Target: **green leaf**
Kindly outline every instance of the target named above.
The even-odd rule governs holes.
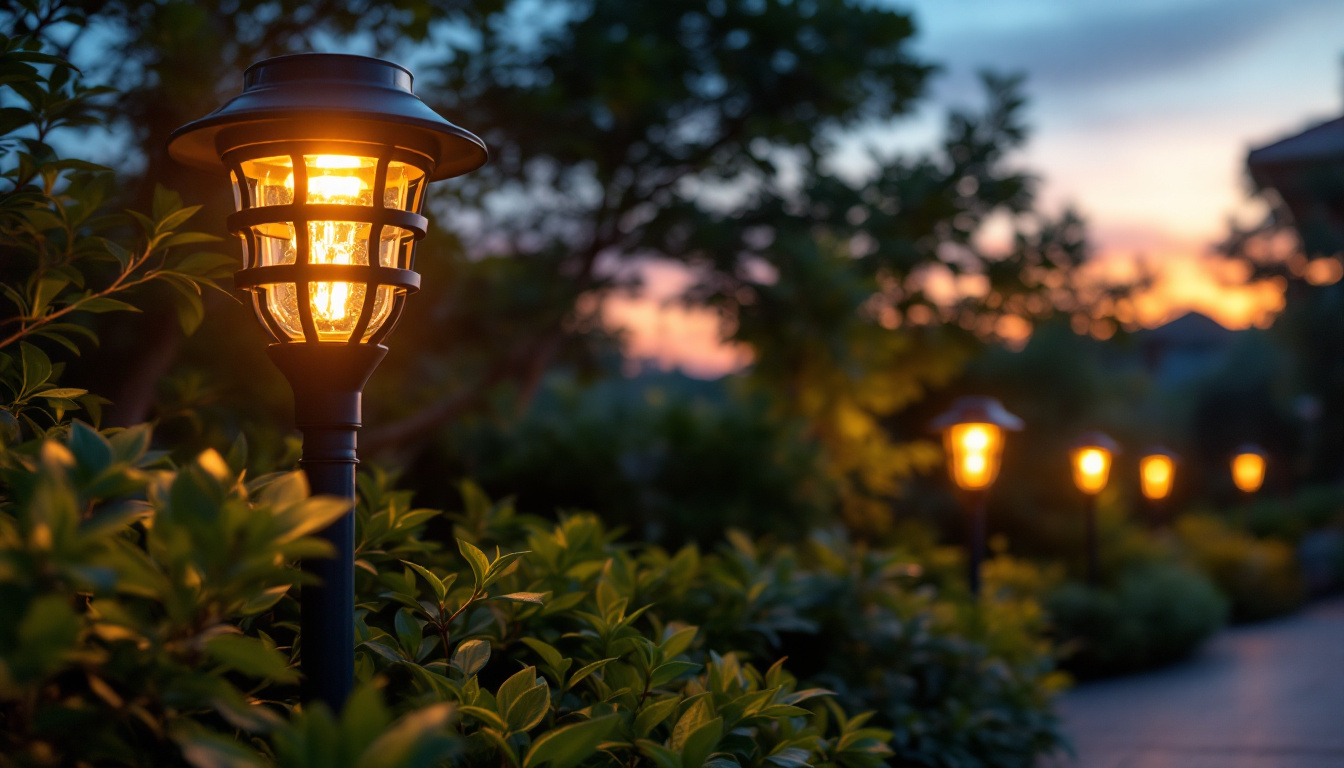
[[[658,645],[663,654],[663,658],[671,659],[687,650],[693,641],[698,631],[697,627],[688,627],[669,636]]]
[[[469,639],[457,645],[449,665],[469,676],[477,674],[488,662],[491,652],[491,645],[487,640],[477,639]]]
[[[407,608],[401,608],[394,618],[394,627],[401,646],[409,658],[416,659],[418,650],[423,639],[423,627]]]
[[[647,702],[636,717],[634,724],[635,735],[640,738],[648,736],[651,731],[675,712],[682,700],[680,696],[671,696],[658,701]]]
[[[141,312],[139,308],[124,301],[107,297],[97,297],[78,302],[77,310],[95,313],[101,313],[115,311]]]
[[[507,724],[499,715],[494,712],[484,708],[475,706],[462,706],[461,711],[465,714],[474,717],[489,726],[501,732],[506,732],[508,728]]]
[[[671,682],[681,676],[701,669],[702,665],[683,661],[668,661],[654,668],[650,675],[649,686],[656,689]]]
[[[519,733],[526,732],[540,723],[550,708],[550,695],[548,686],[543,684],[526,691],[513,702],[506,713],[505,718],[511,733]]]
[[[577,670],[565,686],[566,690],[572,688],[579,682],[588,676],[596,672],[611,662],[617,660],[614,658],[608,658],[593,662]]]
[[[154,220],[162,220],[171,213],[182,208],[182,201],[180,195],[160,184],[156,184],[152,200],[151,211]]]
[[[526,645],[538,654],[547,665],[559,671],[563,658],[559,651],[552,646],[538,639],[522,637],[520,641]]]
[[[519,603],[544,604],[544,599],[548,593],[522,592],[516,592],[507,594],[490,596],[486,600],[497,601],[503,601]]]
[[[416,571],[427,583],[431,588],[436,598],[440,605],[445,603],[447,595],[447,591],[443,582],[429,570],[413,562],[402,560],[402,563]]]
[[[204,304],[199,294],[179,290],[169,294],[176,308],[180,327],[186,335],[192,335],[204,319],[205,311]]]
[[[553,768],[572,768],[595,753],[598,746],[618,724],[620,715],[613,714],[551,730],[541,736],[532,746],[523,761],[523,768],[534,768],[547,763]]]
[[[456,738],[447,730],[454,709],[450,703],[439,703],[407,714],[400,718],[361,754],[355,764],[355,768],[428,768],[442,764],[455,752]]]
[[[288,667],[288,660],[277,651],[269,647],[260,639],[233,634],[216,636],[205,642],[208,655],[221,665],[247,675],[262,678],[281,683],[293,683],[299,681],[298,672]]]
[[[168,733],[182,752],[182,758],[194,768],[256,768],[267,763],[260,754],[244,745],[239,739],[210,731],[186,718],[178,718],[173,721]]]
[[[458,539],[459,550],[470,566],[475,580],[475,586],[478,591],[484,587],[486,575],[489,568],[489,562],[485,554],[478,548],[464,539]]]
[[[342,747],[349,752],[357,754],[366,750],[391,723],[391,717],[378,688],[371,684],[364,684],[357,687],[347,700],[341,712],[340,723]]]
[[[31,392],[46,384],[52,373],[52,365],[47,355],[38,348],[26,342],[21,342],[20,346],[22,363],[23,387],[24,392]]]
[[[723,720],[719,716],[698,727],[687,736],[681,748],[682,768],[701,768],[722,737],[723,733]]]
[[[487,569],[483,586],[488,586],[503,576],[509,567],[517,560],[530,552],[525,551],[500,555],[494,562],[490,563]]]
[[[43,390],[33,395],[48,398],[55,398],[68,399],[87,394],[87,390],[75,388],[52,388],[54,389]]]
[[[68,277],[58,274],[54,274],[42,278],[38,283],[31,311],[32,316],[40,316],[44,314],[47,307],[60,291],[64,289],[70,282]]]
[[[696,698],[694,703],[681,715],[674,728],[669,744],[674,751],[681,752],[686,741],[692,733],[712,720],[713,714],[708,697]]]
[[[501,684],[496,694],[497,708],[501,715],[507,716],[515,701],[519,699],[525,692],[538,687],[536,669],[531,665],[520,670]]]

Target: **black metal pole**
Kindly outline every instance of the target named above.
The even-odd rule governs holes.
[[[1100,582],[1098,560],[1098,548],[1096,514],[1097,499],[1096,494],[1087,494],[1085,514],[1086,526],[1086,573],[1088,584],[1094,587],[1099,586]]]
[[[361,420],[362,388],[387,351],[385,347],[368,345],[294,343],[268,347],[269,355],[292,385],[295,399],[295,422],[304,437],[301,465],[313,493],[349,499],[353,509],[317,535],[331,543],[335,551],[333,558],[304,560],[301,568],[319,581],[301,587],[300,652],[303,702],[319,701],[339,713],[353,686],[354,622],[354,513],[357,435]]]
[[[978,597],[981,591],[981,568],[985,550],[987,489],[966,492],[966,502],[970,518],[969,527],[968,583],[972,595]]]

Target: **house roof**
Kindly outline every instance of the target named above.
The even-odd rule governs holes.
[[[1307,129],[1297,134],[1258,148],[1252,149],[1248,156],[1248,164],[1254,170],[1257,166],[1331,160],[1344,160],[1344,115]]]

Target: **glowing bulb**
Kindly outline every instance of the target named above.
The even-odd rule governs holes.
[[[1159,500],[1165,498],[1170,492],[1172,486],[1174,474],[1174,463],[1171,457],[1160,454],[1154,454],[1142,458],[1140,462],[1141,489],[1144,496],[1151,500]]]
[[[1076,485],[1085,493],[1094,494],[1104,489],[1107,483],[1109,469],[1111,458],[1109,451],[1098,447],[1084,447],[1075,452],[1074,459],[1074,472]]]
[[[962,444],[965,450],[976,452],[983,452],[988,448],[990,441],[990,437],[986,428],[982,425],[970,425],[962,437]]]
[[[1259,490],[1263,482],[1265,471],[1265,459],[1261,454],[1247,452],[1236,455],[1232,463],[1232,470],[1234,482],[1238,489],[1246,493],[1253,493]]]
[[[353,171],[362,167],[361,158],[338,155],[319,155],[313,158],[308,180],[308,203],[361,205],[361,196],[370,190],[369,185]],[[365,226],[357,222],[337,221],[312,221],[308,223],[309,239],[309,261],[313,264],[349,265],[356,263],[356,252],[360,243],[360,230]],[[356,313],[349,282],[313,282],[310,294],[310,304],[315,318],[330,324],[343,324]],[[293,193],[294,182],[292,172],[283,183]],[[347,173],[318,173],[313,171],[346,171]],[[297,249],[296,237],[291,235],[291,245]]]
[[[1002,431],[996,425],[985,423],[967,423],[952,425],[948,430],[946,441],[951,473],[958,486],[967,490],[977,490],[985,488],[992,484],[997,474],[1002,442]]]

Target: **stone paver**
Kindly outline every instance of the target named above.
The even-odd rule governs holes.
[[[1062,697],[1060,709],[1077,754],[1076,759],[1061,758],[1049,764],[1062,768],[1344,768],[1344,600],[1314,603],[1298,616],[1227,631],[1215,638],[1192,661],[1164,670],[1080,686]]]

